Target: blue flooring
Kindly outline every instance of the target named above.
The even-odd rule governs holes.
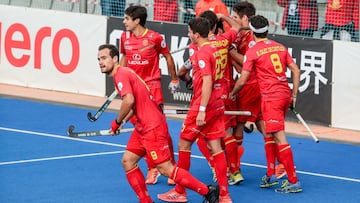
[[[130,133],[126,133],[115,136],[92,137],[84,139],[69,139],[66,134],[66,130],[69,125],[76,125],[75,131],[81,131],[109,129],[111,120],[116,117],[116,112],[105,112],[97,121],[92,123],[88,121],[86,116],[89,111],[95,113],[96,109],[83,108],[9,98],[0,97],[0,203],[29,202],[49,202],[60,203],[64,202],[89,203],[134,203],[138,201],[134,193],[128,184],[120,161]],[[250,134],[245,134],[244,146],[245,153],[242,159],[242,170],[245,180],[241,185],[229,186],[230,192],[234,202],[339,202],[360,202],[360,146],[322,141],[317,144],[310,139],[287,136],[292,147],[299,178],[303,186],[303,192],[296,194],[279,194],[270,189],[261,189],[258,185],[261,178],[265,171],[265,160],[262,137],[259,133],[255,132]],[[191,172],[198,178],[208,184],[212,183],[212,175],[207,163],[200,154],[196,145],[194,145],[191,163]],[[172,188],[166,184],[167,178],[161,176],[158,183],[148,187],[154,202],[162,202],[156,199],[156,194],[165,192]],[[168,119],[169,128],[176,148],[182,121]],[[202,197],[196,193],[188,190],[188,198],[190,203],[197,203],[202,201]],[[145,161],[140,161],[140,167],[146,176],[146,170]],[[126,127],[133,127],[129,123]]]

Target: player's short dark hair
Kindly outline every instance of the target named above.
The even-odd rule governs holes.
[[[212,29],[217,25],[218,21],[218,19],[216,15],[213,11],[209,10],[203,12],[198,16],[201,17],[206,18],[209,22],[211,30]]]
[[[131,5],[133,6],[129,6],[124,12],[124,13],[132,18],[132,20],[140,19],[140,20],[139,24],[144,27],[145,27],[146,22],[147,18],[147,11],[145,7],[140,5]]]
[[[204,38],[207,38],[210,31],[210,25],[209,21],[205,18],[201,17],[199,17],[189,20],[188,24],[190,28],[193,32],[194,33],[199,33],[200,36]]]
[[[254,17],[256,13],[256,9],[254,5],[251,3],[246,1],[243,1],[235,3],[232,9],[239,17],[241,17],[245,15],[249,18]]]
[[[251,26],[255,28],[255,29],[259,29],[264,27],[269,26],[269,23],[267,19],[268,18],[264,18],[266,17],[259,15],[257,15],[255,16],[251,18],[250,17],[250,22]],[[267,31],[263,33],[257,33],[253,32],[256,37],[259,38],[266,38],[268,33],[268,31]]]
[[[115,58],[113,57],[117,56],[119,60],[119,52],[118,48],[114,45],[110,44],[103,44],[98,47],[98,51],[100,51],[104,49],[109,49],[110,51],[110,53],[109,53],[112,58]]]

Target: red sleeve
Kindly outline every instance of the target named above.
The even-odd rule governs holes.
[[[124,43],[124,42],[126,38],[126,31],[122,33],[120,39],[120,49],[119,49],[121,54],[125,54]]]
[[[156,33],[155,44],[156,42],[156,48],[158,53],[161,54],[169,53],[169,49],[165,40],[159,33]]]
[[[132,89],[132,88],[129,75],[128,75],[129,73],[125,71],[119,70],[116,74],[114,78],[115,87],[116,87],[119,93],[119,96],[122,97],[127,94],[133,92]],[[121,70],[121,67],[120,68]]]

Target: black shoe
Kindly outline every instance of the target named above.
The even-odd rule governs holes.
[[[209,189],[208,193],[205,195],[205,199],[206,199],[208,203],[218,203],[219,201],[219,186],[217,185],[208,185],[208,189]]]

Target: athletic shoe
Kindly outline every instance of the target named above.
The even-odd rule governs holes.
[[[174,180],[170,178],[168,178],[168,182],[167,180],[168,185],[175,185],[176,184]]]
[[[275,168],[275,174],[277,179],[280,179],[287,175],[284,165],[281,163],[279,163]]]
[[[284,180],[282,183],[281,187],[276,189],[275,188],[275,192],[282,193],[298,193],[302,191],[302,187],[299,181],[297,181],[297,182],[293,184],[288,181],[289,180]]]
[[[157,197],[159,199],[166,202],[186,202],[188,201],[186,196],[186,192],[185,192],[182,194],[179,193],[175,191],[175,188],[167,192],[162,194],[158,194]]]
[[[161,174],[159,172],[156,168],[153,168],[148,170],[147,178],[145,182],[147,184],[156,184],[158,180],[158,178]]]
[[[232,202],[231,198],[229,194],[228,194],[224,196],[220,196],[219,199],[219,203],[232,203]]]
[[[228,178],[228,184],[230,185],[234,185],[240,183],[244,181],[244,179],[240,171],[235,172],[234,174],[230,174],[230,176]]]
[[[209,185],[207,186],[209,190],[207,194],[203,197],[205,197],[205,201],[207,201],[209,203],[219,203],[219,186],[217,185]]]
[[[277,185],[279,183],[278,180],[275,175],[273,175],[269,177],[266,175],[265,174],[262,178],[260,185],[261,188],[267,188]]]

